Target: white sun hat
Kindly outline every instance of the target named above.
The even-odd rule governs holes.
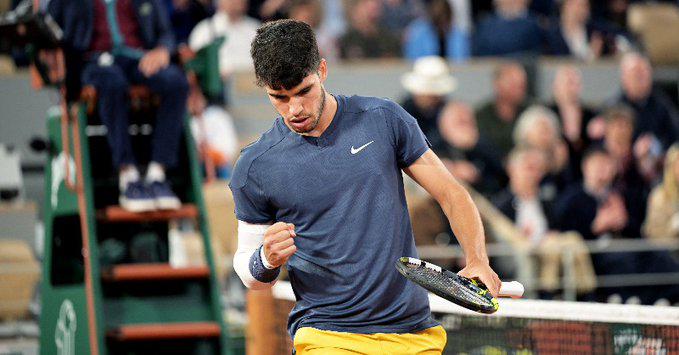
[[[454,91],[457,86],[457,81],[450,74],[448,63],[440,57],[436,56],[428,56],[417,59],[414,64],[413,71],[407,73],[402,76],[401,82],[405,89],[413,94],[426,95],[446,95]]]

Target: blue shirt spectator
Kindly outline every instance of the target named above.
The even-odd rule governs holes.
[[[385,29],[402,34],[405,28],[416,19],[424,14],[424,10],[425,10],[420,1],[414,0],[390,0],[382,2],[382,13],[381,24]]]
[[[425,19],[420,19],[413,22],[407,29],[404,44],[404,54],[407,59],[411,60],[415,60],[422,57],[441,54],[441,45],[436,30],[431,22]],[[470,54],[470,39],[467,33],[458,28],[451,27],[445,37],[445,57],[450,60],[456,62],[462,62],[469,58]]]
[[[468,35],[458,25],[454,20],[453,11],[450,4],[447,0],[433,0],[428,4],[426,17],[416,20],[407,28],[404,43],[403,49],[405,57],[412,60],[427,56],[439,56],[457,62],[463,61],[469,57],[470,53]]]
[[[530,54],[539,54],[542,48],[543,40],[543,32],[535,17],[531,16],[528,9],[528,0],[496,0],[495,5],[495,13],[487,17],[479,23],[474,39],[474,56],[500,56]]]

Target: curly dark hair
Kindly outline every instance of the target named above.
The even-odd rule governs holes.
[[[266,85],[276,90],[283,88],[290,89],[298,85],[307,76],[318,69],[320,62],[320,57],[314,33],[311,27],[305,23],[300,21],[286,19],[266,23],[257,30],[257,34],[251,45],[251,53],[254,63],[257,85],[262,86]]]

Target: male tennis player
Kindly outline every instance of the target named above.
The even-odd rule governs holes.
[[[257,80],[280,115],[260,139],[243,150],[234,170],[230,186],[234,195],[236,215],[239,221],[238,246],[234,261],[236,271],[247,287],[255,289],[270,287],[285,264],[297,301],[289,317],[288,327],[298,354],[378,353],[383,354],[440,354],[446,343],[445,331],[431,317],[426,291],[400,275],[394,265],[400,256],[417,256],[404,193],[402,170],[427,190],[442,206],[466,254],[466,267],[459,273],[482,281],[497,296],[500,280],[489,266],[480,217],[467,192],[458,184],[431,150],[415,119],[390,100],[367,97],[334,95],[327,92],[323,85],[328,73],[326,61],[320,58],[313,31],[308,25],[291,19],[265,23],[258,31],[251,48]]]

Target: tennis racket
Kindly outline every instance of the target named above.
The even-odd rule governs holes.
[[[482,283],[462,276],[433,264],[412,257],[401,257],[396,263],[397,270],[404,276],[415,283],[433,293],[447,300],[466,308],[477,312],[489,314],[496,312],[499,307],[499,303]],[[523,294],[524,288],[522,284],[516,281],[502,283],[499,294],[500,297],[520,298]]]

